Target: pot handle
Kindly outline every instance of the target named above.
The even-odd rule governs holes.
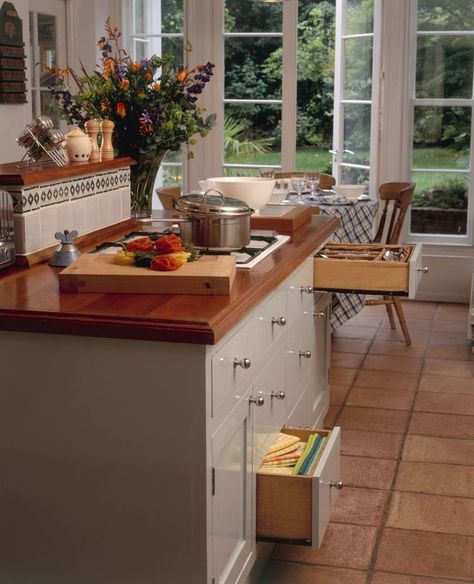
[[[224,205],[224,197],[223,193],[219,189],[212,187],[211,187],[204,192],[202,196],[203,196],[203,203],[205,203],[206,199],[209,195],[211,193],[217,194],[221,199],[220,206]]]

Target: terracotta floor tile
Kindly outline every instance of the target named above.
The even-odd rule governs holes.
[[[446,345],[441,344],[437,345],[430,345],[425,357],[439,359],[448,359],[472,361],[474,360],[474,358],[470,344],[462,345]]]
[[[458,497],[474,498],[474,467],[468,466],[441,464],[425,463],[402,461],[399,467],[395,483],[395,488],[399,491],[407,491]],[[344,468],[344,466],[341,461],[341,467]],[[344,482],[344,474],[342,473],[343,480]]]
[[[432,331],[429,337],[429,341],[430,345],[444,344],[449,345],[457,345],[466,346],[466,332],[462,333],[456,332],[448,332]],[[467,323],[466,325],[466,331],[467,329]]]
[[[351,326],[343,325],[334,331],[334,336],[338,338],[340,337],[354,339],[366,339],[368,340],[373,339],[377,331],[377,327],[371,327]]]
[[[344,429],[341,434],[341,454],[374,458],[395,459],[399,457],[403,439],[403,434],[374,432],[367,430],[360,430]]]
[[[463,536],[386,528],[384,531],[378,552],[376,563],[376,569],[381,570],[425,576],[444,578],[470,579],[474,577],[474,543],[472,538]]]
[[[344,352],[365,354],[369,348],[371,342],[370,340],[356,339],[352,339],[341,337],[333,337],[332,342],[332,350],[340,353]]]
[[[374,315],[366,315],[364,309],[362,312],[347,321],[344,325],[347,326],[377,327],[380,325],[384,317],[384,314]]]
[[[458,378],[436,375],[423,374],[420,381],[419,390],[425,392],[434,392],[459,394],[474,395],[474,379],[464,378]]]
[[[415,393],[410,391],[398,390],[375,389],[363,387],[354,387],[351,392],[346,402],[347,406],[355,406],[376,408],[402,410],[410,410],[414,401]]]
[[[449,320],[449,321],[462,319],[465,322],[467,322],[469,308],[467,304],[440,303],[436,311],[435,315],[435,319],[442,320]]]
[[[339,353],[334,351],[331,356],[331,367],[342,368],[360,368],[365,356],[364,354],[351,353],[343,352]]]
[[[380,525],[382,521],[384,511],[389,495],[388,491],[372,489],[345,487],[339,494],[335,507],[331,516],[331,520],[335,522],[362,525]]]
[[[474,465],[474,440],[469,440],[412,435],[407,435],[401,460],[425,462],[434,462],[467,465]]]
[[[425,359],[423,373],[434,375],[453,376],[455,377],[472,378],[474,371],[474,363],[460,360],[427,359]]]
[[[431,319],[413,318],[409,318],[408,315],[405,315],[408,328],[410,332],[413,331],[427,331],[431,330],[432,324]],[[390,323],[388,317],[385,317],[382,323],[382,327],[386,329],[386,328],[390,328]],[[397,328],[399,325],[396,316],[395,320]]]
[[[470,416],[465,416],[446,414],[419,412],[414,412],[411,418],[408,433],[429,436],[445,437],[474,439],[474,419]]]
[[[378,331],[376,335],[376,340],[383,340],[400,341],[404,342],[404,338],[398,323],[396,323],[396,329],[385,328],[381,327]],[[430,335],[430,331],[412,330],[409,329],[409,331],[412,342],[417,344],[423,342],[427,342]]]
[[[396,341],[375,340],[370,349],[370,355],[389,355],[405,357],[405,356],[414,357],[422,357],[425,352],[427,344],[426,340],[417,344],[406,345],[406,342]]]
[[[317,582],[319,584],[365,584],[366,578],[366,572],[342,568],[337,568],[325,566],[314,566],[271,560],[268,565],[264,574],[258,584],[314,584]]]
[[[345,486],[360,487],[365,487],[375,489],[390,489],[395,475],[397,463],[396,460],[383,459],[362,457],[358,456],[343,456],[341,458],[341,479]]]
[[[355,368],[351,368],[331,367],[329,374],[329,380],[331,384],[345,386],[350,386],[359,370]]]
[[[465,333],[467,326],[468,319],[466,314],[466,318],[457,320],[445,320],[435,319],[433,323],[432,329],[433,331],[446,332]]]
[[[347,386],[342,386],[330,385],[330,405],[341,405],[346,398],[350,388]]]
[[[462,581],[449,579],[427,578],[409,575],[394,574],[379,572],[375,572],[372,578],[371,584],[462,584]]]
[[[370,305],[364,306],[363,310],[363,314],[365,315],[372,316],[384,316],[386,313],[386,308],[385,306],[380,304],[381,305]]]
[[[401,371],[395,372],[391,372],[389,376],[385,371],[368,370],[364,369],[359,372],[356,378],[355,385],[359,386],[375,388],[376,389],[382,387],[388,389],[416,390],[418,383],[419,375],[415,373],[408,373]]]
[[[386,355],[374,355],[368,354],[362,366],[363,369],[368,369],[395,372],[401,371],[415,373],[420,372],[423,365],[423,361],[421,357],[405,357]]]
[[[357,429],[361,430],[368,429],[379,432],[396,432],[403,433],[408,425],[409,416],[409,412],[394,410],[387,410],[372,408],[351,407],[345,406],[342,410],[337,420],[338,424],[343,428]]]
[[[423,318],[432,319],[436,312],[438,308],[438,303],[432,302],[410,301],[402,301],[402,307],[405,315],[409,318]]]
[[[470,499],[417,493],[401,492],[395,491],[392,497],[386,526],[401,529],[425,531],[440,533],[446,533],[459,535],[474,536],[474,500]]]
[[[295,561],[304,563],[326,565],[364,570],[368,568],[375,543],[377,527],[350,525],[339,523],[330,523],[327,528],[321,548],[316,550],[306,546],[276,545],[273,555],[274,559]]]
[[[324,427],[332,429],[334,426],[337,418],[341,409],[341,405],[330,405],[327,413],[324,420]]]
[[[417,411],[458,414],[462,414],[470,416],[474,416],[474,395],[449,394],[428,392],[418,392],[414,406],[414,410]],[[471,421],[474,427],[474,419]]]

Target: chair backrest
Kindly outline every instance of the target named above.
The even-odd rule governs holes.
[[[161,203],[164,209],[174,209],[174,204],[177,199],[180,195],[181,191],[179,187],[164,187],[156,189],[156,192]]]
[[[285,178],[290,178],[293,176],[301,176],[305,175],[310,176],[314,175],[319,176],[320,180],[319,187],[323,189],[327,189],[335,185],[336,181],[332,175],[316,172],[275,172],[274,175],[276,179]]]
[[[380,199],[384,204],[377,232],[373,242],[377,243],[397,244],[399,239],[404,220],[409,206],[412,200],[416,184],[408,182],[391,182],[382,184],[379,189],[379,195]],[[391,213],[389,208],[391,202],[393,202]]]

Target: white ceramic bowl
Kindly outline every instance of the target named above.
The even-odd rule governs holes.
[[[356,199],[365,192],[366,188],[364,185],[355,185],[343,184],[341,185],[335,185],[333,188],[337,195],[344,196],[349,199]]]
[[[206,180],[207,185],[218,189],[222,192],[224,196],[238,199],[245,202],[251,209],[258,210],[265,206],[269,201],[275,186],[275,180],[262,177],[213,177]]]

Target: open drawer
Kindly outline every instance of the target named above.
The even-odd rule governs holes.
[[[373,294],[383,294],[415,297],[421,276],[428,269],[422,267],[422,244],[413,245],[351,244],[327,244],[314,259],[313,285],[315,289],[323,291],[364,293]]]
[[[312,476],[300,476],[271,474],[258,470],[257,475],[256,494],[256,528],[257,540],[308,545],[319,549],[339,491],[342,486],[340,482],[340,428],[336,427],[332,430],[308,430],[292,428],[283,428],[281,432],[297,436],[304,441],[315,431],[328,437]]]

